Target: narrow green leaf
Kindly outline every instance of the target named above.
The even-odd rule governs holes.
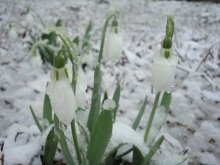
[[[109,98],[108,97],[107,91],[105,91],[104,94],[102,102],[102,106],[103,105],[104,101]]]
[[[90,20],[87,26],[84,37],[83,38],[82,49],[89,48],[90,47],[90,43],[91,33],[90,35],[92,28],[92,21]]]
[[[86,157],[84,152],[81,152],[82,156],[82,164],[80,165],[90,165],[88,159]]]
[[[161,136],[152,146],[150,149],[149,153],[145,156],[143,161],[142,161],[141,165],[148,165],[149,162],[153,156],[157,151],[160,147],[160,146],[162,143],[164,139],[164,136]]]
[[[124,143],[120,143],[120,144],[111,150],[111,151],[106,157],[105,161],[105,165],[113,165],[115,163],[115,159],[117,152],[119,149],[120,148],[126,144]]]
[[[62,26],[62,20],[60,18],[56,21],[55,26],[58,27]]]
[[[144,158],[141,152],[137,147],[133,146],[133,152],[132,165],[140,165]]]
[[[34,120],[37,126],[41,133],[43,132],[43,129],[38,120],[31,106],[30,105],[30,110],[32,114]]]
[[[114,93],[113,98],[113,99],[115,102],[116,106],[113,111],[113,117],[114,121],[115,121],[118,109],[119,105],[120,95],[120,84],[117,84],[117,86]]]
[[[47,94],[45,94],[43,108],[43,119],[47,119],[50,124],[53,122],[52,119],[52,109],[49,97]]]
[[[158,92],[155,98],[155,99],[151,113],[148,121],[144,136],[144,140],[146,144],[150,131],[153,121],[155,114],[158,104],[160,96],[160,93],[162,92]]]
[[[82,132],[84,136],[87,143],[89,142],[89,137],[84,127],[78,122],[76,123],[78,124],[81,134]]]
[[[50,131],[47,137],[45,145],[44,154],[43,161],[43,165],[49,165],[53,164],[53,162],[55,155],[58,143],[58,140],[56,136],[55,135],[54,130],[54,126]]]
[[[96,69],[95,67],[94,78],[93,91],[92,95],[91,106],[88,119],[87,126],[90,132],[92,132],[93,128],[98,116],[100,111],[101,95],[101,77],[100,64],[97,64]]]
[[[145,111],[147,103],[148,97],[146,96],[143,102],[138,114],[132,126],[132,127],[135,131],[138,127],[142,117]]]
[[[75,121],[74,119],[71,123],[71,127],[73,139],[74,144],[77,157],[77,159],[80,165],[82,162],[82,158],[81,157],[79,145],[76,131]]]
[[[78,46],[80,41],[79,36],[77,36],[73,39],[73,43],[74,43]]]
[[[90,142],[88,146],[87,157],[91,165],[99,165],[101,161],[107,146],[111,137],[112,133],[113,122],[112,119],[112,114],[111,110],[105,110],[101,112],[96,122],[93,130],[92,133]]]
[[[64,133],[60,128],[60,123],[58,118],[55,114],[54,116],[55,130],[56,133],[55,133],[57,137],[63,152],[64,156],[67,161],[69,165],[75,165],[74,161],[72,157],[69,149],[67,143],[66,138]]]
[[[116,160],[115,159],[117,152],[116,150],[115,152],[114,152],[108,156],[105,160],[105,165],[112,165],[117,164],[115,162]]]

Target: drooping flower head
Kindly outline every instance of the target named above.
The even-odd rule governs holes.
[[[71,123],[75,116],[75,111],[76,111],[78,107],[76,99],[72,88],[69,80],[67,70],[65,67],[65,63],[63,58],[61,55],[57,55],[54,60],[54,67],[51,74],[51,78],[47,85],[46,92],[50,99],[51,105],[54,112],[58,117],[60,121],[67,124]]]
[[[156,91],[157,92],[161,91],[165,91],[169,92],[171,91],[171,87],[173,84],[174,79],[175,75],[176,66],[177,62],[177,59],[172,55],[168,58],[165,57],[165,54],[168,53],[172,54],[172,53],[171,49],[166,49],[162,48],[159,55],[157,55],[154,59],[153,64],[151,70],[151,80],[152,84]]]
[[[152,84],[156,91],[157,92],[161,91],[165,91],[169,92],[171,91],[171,87],[173,84],[177,62],[177,58],[173,56],[171,46],[172,48],[172,40],[174,29],[174,24],[172,18],[169,16],[168,15],[166,29],[166,34],[165,38],[162,43],[162,47],[159,54],[154,59],[151,70],[151,80]]]
[[[119,30],[118,26],[118,22],[116,18],[115,18],[112,23],[112,26],[108,27],[106,33],[104,48],[103,54],[105,59],[107,59],[116,60],[120,58],[122,54],[123,41],[121,32]]]

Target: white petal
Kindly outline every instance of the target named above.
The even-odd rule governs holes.
[[[161,91],[159,90],[163,90],[169,92],[170,92],[173,81],[174,81],[175,73],[176,66],[177,60],[173,57],[172,56],[168,59],[160,55],[161,56],[157,56],[154,60],[151,70],[152,75],[151,76],[151,80],[152,84],[156,91],[157,92]]]
[[[113,31],[108,29],[106,33],[106,36],[104,48],[104,55],[103,53],[104,58],[106,58],[110,59],[115,60],[120,58],[122,54],[123,41],[121,33],[116,33]]]
[[[52,109],[61,121],[67,124],[71,123],[75,116],[75,111],[76,111],[78,107],[72,88],[68,79],[61,76],[61,79],[56,80],[58,81],[52,80],[50,81],[46,89],[46,93],[48,94],[51,103]],[[62,72],[63,71],[59,72],[62,73]]]
[[[115,101],[111,99],[108,99],[104,101],[103,105],[103,109],[113,109],[117,106],[116,105]]]
[[[84,76],[84,74],[81,70],[81,72],[79,72],[77,82],[76,91],[75,96],[76,94],[76,100],[79,107],[83,108],[85,107],[86,99],[86,91],[87,87],[86,80]]]

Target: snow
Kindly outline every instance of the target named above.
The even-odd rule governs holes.
[[[134,130],[130,127],[122,123],[118,122],[116,122],[113,126],[112,136],[110,140],[110,142],[108,146],[107,151],[113,149],[119,145],[122,144],[129,145],[131,148],[133,145],[135,146],[138,148],[139,148],[143,155],[146,155],[149,151],[149,149],[144,142],[144,140],[143,135],[140,134]],[[126,151],[125,149],[124,153]]]
[[[219,4],[200,2],[170,1],[150,1],[146,3],[142,0],[130,1],[123,0],[109,2],[115,6],[121,9],[120,28],[123,28],[124,45],[122,58],[117,63],[108,61],[102,66],[103,82],[103,89],[108,91],[110,97],[118,80],[122,89],[117,121],[126,125],[131,125],[138,112],[141,100],[148,94],[149,101],[146,112],[140,124],[140,135],[144,130],[155,95],[151,93],[150,73],[149,69],[154,56],[160,49],[160,43],[164,36],[164,30],[167,14],[171,14],[174,18],[176,28],[174,42],[174,55],[178,56],[179,62],[177,69],[170,113],[167,117],[167,121],[160,133],[165,135],[166,140],[163,146],[174,150],[175,154],[181,154],[187,150],[189,165],[200,164],[216,165],[220,163],[220,146],[220,114],[219,110],[220,98],[219,57],[219,21],[220,17]],[[30,104],[34,106],[39,118],[43,117],[40,111],[42,104],[46,83],[49,79],[49,71],[40,66],[39,59],[34,62],[30,51],[22,38],[25,30],[17,24],[18,22],[35,32],[43,27],[32,10],[33,21],[27,24],[25,12],[27,6],[31,6],[33,10],[37,12],[44,22],[47,28],[59,18],[63,20],[65,25],[72,36],[78,34],[82,35],[89,20],[93,19],[94,31],[91,54],[96,58],[99,45],[100,29],[103,25],[104,15],[111,5],[90,0],[74,1],[69,0],[62,2],[57,0],[47,1],[31,1],[25,0],[17,2],[10,0],[1,0],[0,5],[0,83],[0,137],[6,142],[3,151],[6,161],[18,161],[23,164],[28,164],[31,157],[39,152],[44,139],[39,141],[39,136],[33,136],[34,131],[38,132],[28,108]],[[86,68],[86,77],[88,84],[87,96],[91,97],[91,90],[93,75],[92,69],[94,62]],[[16,21],[12,25],[18,35],[16,40],[12,40],[13,36],[9,33],[9,28],[6,24],[7,21]],[[21,140],[13,142],[17,130],[25,132],[17,137]],[[211,46],[211,51],[206,60],[199,65]],[[25,141],[27,134],[31,136],[30,147]],[[39,157],[34,160],[35,164],[39,164]],[[27,157],[24,148],[31,153]],[[15,158],[7,160],[11,155]],[[17,152],[17,147],[23,148]],[[88,59],[94,59],[89,55]],[[88,58],[82,59],[86,62]],[[25,159],[20,160],[18,156]],[[33,147],[33,151],[28,150]],[[9,131],[15,129],[16,131]]]

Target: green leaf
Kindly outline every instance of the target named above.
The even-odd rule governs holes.
[[[45,145],[44,154],[43,161],[43,165],[49,165],[53,164],[53,162],[55,155],[58,143],[58,140],[56,136],[55,135],[54,130],[54,126],[50,131],[47,137]]]
[[[47,94],[45,94],[43,108],[43,119],[47,119],[50,125],[53,121],[52,120],[52,109],[49,97]]]
[[[71,127],[73,140],[75,148],[77,159],[80,165],[82,162],[82,158],[81,157],[79,145],[76,131],[76,127],[75,123],[76,124],[74,119],[71,123]]]
[[[93,130],[91,135],[91,139],[89,144],[88,147],[87,158],[89,161],[91,165],[99,165],[101,161],[107,146],[111,137],[112,133],[113,122],[112,119],[112,114],[111,110],[105,110],[101,112],[96,122]]]
[[[123,143],[120,143],[120,144],[111,150],[111,151],[106,157],[105,161],[105,165],[113,165],[115,163],[115,159],[118,149],[127,144]]]
[[[81,133],[83,133],[84,136],[87,143],[89,142],[89,137],[85,129],[81,124],[80,122],[77,122],[78,125]]]
[[[137,147],[133,146],[133,152],[132,165],[140,165],[144,158],[141,152]]]
[[[64,156],[67,161],[69,165],[75,165],[74,161],[71,155],[71,153],[68,147],[66,139],[64,132],[60,129],[60,123],[58,118],[55,114],[54,117],[55,129],[55,133],[57,137],[63,152]]]
[[[118,109],[119,105],[120,95],[120,84],[117,84],[117,86],[114,93],[113,98],[113,99],[115,102],[116,106],[113,111],[113,117],[114,121],[115,121]]]
[[[100,112],[101,95],[101,77],[100,64],[97,64],[96,69],[95,67],[94,78],[93,91],[92,95],[91,106],[88,119],[87,126],[90,132],[92,132],[94,125]]]
[[[79,36],[77,36],[73,39],[73,43],[74,43],[78,46],[80,41]]]
[[[132,127],[135,131],[138,127],[142,117],[146,108],[148,97],[146,96],[143,103],[142,104],[141,109],[140,109],[138,114],[132,126]]]
[[[155,99],[152,110],[150,114],[150,115],[147,125],[144,136],[144,140],[146,144],[150,131],[153,121],[155,114],[158,104],[160,96],[160,93],[162,92],[158,92],[155,98]]]
[[[141,165],[147,165],[153,156],[157,151],[160,147],[160,146],[162,143],[164,139],[164,136],[161,136],[152,146],[150,149],[149,153],[145,156],[143,161],[142,161]]]
[[[90,47],[90,43],[91,33],[90,35],[92,28],[92,21],[90,20],[88,24],[83,38],[82,49],[89,48]]]
[[[115,152],[114,152],[108,156],[105,160],[105,165],[112,165],[117,164],[115,162],[116,160],[115,159],[117,152],[116,150]]]
[[[43,129],[38,120],[31,106],[30,105],[30,110],[32,114],[34,120],[37,126],[41,133],[43,132]]]
[[[106,90],[104,93],[104,94],[102,102],[102,106],[104,102],[104,101],[108,99],[108,94]]]
[[[59,18],[55,24],[56,27],[58,27],[62,26],[62,20]]]

